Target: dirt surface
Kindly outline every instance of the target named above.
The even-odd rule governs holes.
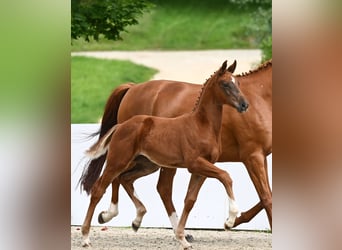
[[[175,238],[172,229],[156,228],[140,228],[136,234],[131,228],[103,227],[91,227],[90,239],[92,243],[92,248],[82,248],[82,240],[81,231],[79,226],[71,226],[71,250],[85,250],[85,249],[100,250],[112,249],[119,250],[152,250],[156,249],[171,250],[179,250],[183,248]],[[191,243],[194,250],[221,250],[225,249],[234,250],[245,250],[272,249],[272,234],[270,233],[250,231],[227,231],[205,230],[187,230],[188,233],[192,234],[195,239],[194,243]]]
[[[204,83],[206,79],[220,67],[224,60],[228,60],[229,66],[236,58],[237,62],[237,67],[234,74],[237,74],[247,72],[260,63],[261,57],[261,51],[256,49],[253,50],[249,49],[243,49],[235,50],[211,50],[189,51],[101,51],[73,52],[72,55],[86,56],[104,59],[112,59],[129,60],[135,63],[140,64],[160,70],[152,79],[165,79],[185,81],[200,84]]]

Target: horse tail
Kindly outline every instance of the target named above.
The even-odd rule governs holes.
[[[103,136],[112,128],[117,124],[117,118],[118,112],[121,102],[127,91],[135,84],[131,83],[127,83],[119,86],[115,89],[113,91],[107,100],[101,122],[100,130],[92,135],[93,136],[99,135],[99,142]],[[106,159],[106,150],[105,153],[96,158],[91,159],[85,168],[79,181],[81,185],[81,189],[85,190],[89,194],[91,189],[95,182],[99,177]]]
[[[103,136],[93,145],[85,152],[86,155],[93,160],[98,158],[101,156],[102,156],[107,153],[109,145],[111,139],[113,134],[116,130],[119,125],[120,124],[117,124],[114,126]]]
[[[107,101],[101,123],[101,127],[99,132],[100,136],[100,138],[110,130],[113,126],[117,124],[117,118],[118,112],[121,102],[123,98],[127,92],[134,84],[132,83],[126,83],[117,87],[111,94]]]

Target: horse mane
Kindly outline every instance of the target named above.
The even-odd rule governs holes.
[[[245,72],[238,75],[237,76],[237,77],[246,76],[250,75],[251,74],[255,73],[259,71],[267,68],[271,66],[272,66],[272,57],[271,59],[259,65],[258,68],[257,68],[253,70],[248,71],[250,72]]]
[[[205,87],[206,89],[207,84],[212,77],[217,73],[215,71],[214,74],[211,75],[210,78],[209,77],[203,85],[202,83],[202,87],[199,95],[197,99],[193,109],[192,110],[193,113],[197,108],[199,104],[201,98],[203,94]]]
[[[236,75],[237,77],[246,76],[250,75],[251,74],[255,73],[259,71],[267,68],[271,66],[272,66],[272,58],[267,61],[259,65],[258,68],[251,70],[248,72],[244,72],[238,75]],[[211,75],[202,86],[200,93],[197,99],[193,109],[192,108],[192,112],[194,112],[199,104],[201,98],[203,94],[205,88],[210,79],[215,75],[216,75],[217,72],[213,72],[215,73]]]

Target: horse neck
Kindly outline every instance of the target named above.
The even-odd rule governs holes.
[[[207,126],[208,124],[212,128],[216,136],[218,136],[220,132],[222,117],[222,104],[215,95],[215,91],[212,91],[211,88],[215,88],[214,83],[206,83],[203,87],[198,101],[193,111],[193,114],[200,123]]]
[[[272,64],[265,66],[265,67],[255,71],[251,72],[250,73],[237,76],[238,79],[241,85],[240,86],[242,92],[246,94],[248,99],[248,93],[262,97],[266,102],[272,104]]]

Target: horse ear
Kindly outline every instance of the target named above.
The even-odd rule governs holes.
[[[231,73],[234,73],[236,66],[236,60],[234,60],[233,64],[232,64],[228,67],[227,71]]]
[[[227,64],[227,60],[225,60],[222,65],[220,69],[219,70],[220,75],[224,74],[226,70]]]

